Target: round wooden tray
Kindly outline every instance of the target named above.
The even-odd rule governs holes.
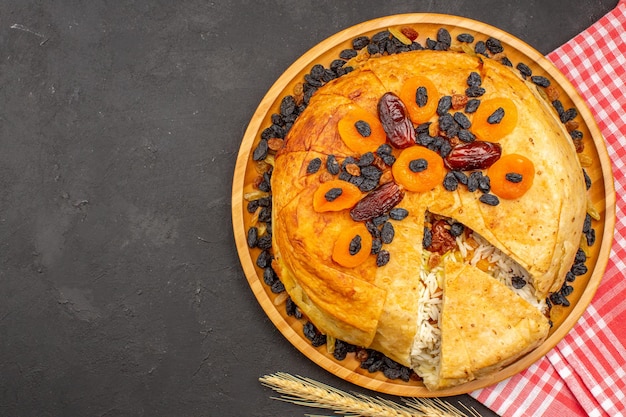
[[[368,389],[394,395],[420,397],[459,395],[494,384],[518,373],[542,357],[560,341],[575,324],[591,301],[604,273],[612,244],[615,219],[615,193],[610,161],[603,138],[588,108],[569,81],[540,53],[512,35],[489,25],[461,17],[437,14],[402,14],[371,20],[344,30],[325,40],[307,52],[288,68],[269,90],[259,105],[251,120],[243,138],[235,168],[232,192],[232,217],[236,244],[243,269],[252,291],[265,312],[278,329],[293,345],[314,362],[336,376]],[[313,65],[322,64],[327,68],[343,49],[351,48],[351,40],[362,35],[371,36],[385,28],[410,26],[420,33],[417,41],[423,44],[427,38],[436,39],[437,29],[445,27],[455,40],[457,34],[465,32],[474,35],[477,42],[493,36],[502,42],[507,56],[515,66],[519,61],[527,64],[535,75],[545,75],[560,91],[560,98],[565,108],[575,107],[579,113],[580,130],[584,133],[585,152],[594,162],[586,170],[593,183],[590,196],[602,219],[593,223],[597,238],[587,262],[588,274],[576,278],[569,307],[554,306],[552,311],[553,327],[547,340],[536,349],[500,371],[487,377],[445,390],[435,392],[427,390],[421,382],[386,379],[381,372],[371,374],[359,367],[359,362],[351,356],[342,361],[335,360],[325,347],[314,348],[303,334],[301,321],[286,315],[285,307],[263,282],[262,271],[254,264],[260,250],[248,248],[247,233],[252,216],[246,209],[245,193],[253,190],[252,182],[258,173],[251,155],[260,138],[260,132],[271,124],[271,113],[278,113],[281,98],[292,93],[295,85],[302,81]]]

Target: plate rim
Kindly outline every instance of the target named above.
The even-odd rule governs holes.
[[[346,28],[330,36],[313,46],[293,62],[278,78],[267,91],[255,111],[245,131],[241,142],[233,175],[232,192],[232,220],[238,255],[247,280],[253,293],[267,316],[287,340],[311,361],[334,375],[362,387],[386,394],[419,397],[439,397],[463,394],[492,385],[518,373],[540,360],[567,335],[588,307],[599,286],[607,266],[614,236],[615,218],[615,192],[612,165],[604,139],[592,114],[586,103],[572,84],[556,66],[537,50],[520,39],[497,27],[467,17],[435,13],[404,13],[371,19]],[[455,27],[494,37],[513,47],[531,60],[553,78],[574,104],[590,133],[598,158],[604,184],[603,230],[595,266],[576,304],[556,330],[536,349],[495,373],[448,389],[431,391],[422,386],[392,383],[374,376],[361,374],[334,361],[304,340],[302,335],[297,333],[278,309],[265,307],[273,304],[259,278],[245,239],[240,228],[245,228],[243,210],[244,181],[254,143],[265,119],[276,100],[283,96],[285,89],[294,78],[292,74],[299,74],[314,63],[321,55],[360,34],[404,24],[409,25],[429,24]],[[514,372],[509,371],[513,365],[518,369]]]

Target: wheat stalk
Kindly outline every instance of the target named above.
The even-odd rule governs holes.
[[[404,399],[405,405],[381,398],[376,398],[357,393],[348,393],[309,378],[279,372],[274,374],[264,376],[259,379],[262,384],[274,390],[283,396],[272,398],[299,405],[332,410],[337,414],[341,413],[345,416],[380,417],[417,417],[421,416],[438,417],[468,417],[449,404],[437,398],[433,399],[416,398]],[[479,416],[474,410],[468,410],[472,416]]]

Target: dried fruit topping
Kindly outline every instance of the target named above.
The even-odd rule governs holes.
[[[379,186],[357,202],[350,212],[352,219],[358,222],[369,220],[379,216],[387,212],[397,205],[404,198],[404,192],[398,185],[393,182],[389,182]]]
[[[402,30],[394,27],[390,27],[392,28],[389,28],[389,32],[397,39],[402,43],[405,45],[409,45],[412,43],[412,39],[406,36]]]
[[[402,150],[392,168],[392,173],[396,182],[408,190],[415,192],[422,192],[430,190],[442,182],[445,175],[445,169],[443,161],[439,154],[429,149],[419,146],[415,146]]]
[[[321,183],[313,195],[313,207],[316,212],[339,211],[353,207],[358,202],[362,195],[358,187],[346,181],[336,179]]]
[[[444,160],[446,166],[450,169],[456,171],[465,171],[477,169],[486,169],[496,162],[500,158],[502,150],[501,145],[493,142],[476,141],[455,146]]]
[[[386,135],[382,125],[375,114],[369,112],[362,108],[352,108],[338,123],[338,131],[341,138],[348,148],[357,153],[362,154],[376,150],[382,144],[386,142]]]
[[[479,139],[487,141],[497,141],[512,132],[517,125],[518,115],[516,104],[511,99],[505,98],[494,98],[487,100],[483,100],[473,117],[471,130]]]
[[[527,192],[531,187],[533,183],[535,171],[533,162],[523,155],[515,154],[509,154],[503,156],[489,168],[488,175],[491,180],[491,192],[499,197],[503,199],[517,199]]]
[[[407,114],[407,110],[405,105],[399,97],[393,93],[387,92],[381,98],[378,103],[378,114],[384,130],[389,141],[393,146],[399,149],[403,149],[415,144],[415,133],[413,125]]]
[[[372,237],[366,227],[363,223],[358,223],[353,226],[342,231],[338,237],[333,247],[332,258],[335,262],[345,267],[351,268],[359,265],[365,261],[371,253],[372,243]]]
[[[405,105],[411,119],[416,124],[420,124],[428,121],[436,112],[439,94],[435,86],[430,79],[422,76],[415,76],[405,81],[400,90],[399,97],[403,104]]]
[[[414,41],[419,35],[417,31],[411,27],[405,26],[400,29],[400,30],[406,37],[412,41]]]

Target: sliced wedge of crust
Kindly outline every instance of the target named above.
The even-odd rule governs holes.
[[[479,269],[470,265],[453,262],[446,262],[444,272],[443,304],[440,323],[441,335],[441,355],[438,380],[434,381],[425,380],[429,389],[440,389],[466,382],[500,369],[538,346],[547,336],[550,328],[549,320],[534,307],[503,284]]]

